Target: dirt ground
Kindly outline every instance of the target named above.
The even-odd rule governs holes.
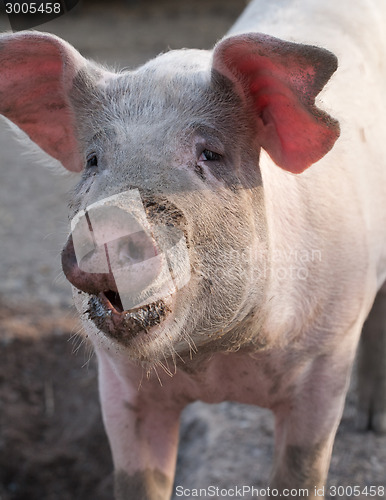
[[[67,227],[66,208],[67,192],[76,180],[74,176],[62,176],[58,170],[48,169],[32,151],[30,146],[18,143],[4,122],[0,122],[0,451],[0,500],[112,500],[112,466],[109,448],[103,428],[98,400],[96,362],[89,347],[81,345],[78,320],[72,307],[70,289],[60,271],[60,249],[66,239]],[[84,55],[114,66],[132,67],[169,48],[188,47],[209,48],[227,29],[245,5],[244,0],[141,0],[106,2],[84,1],[72,13],[38,28],[61,36],[73,44]],[[246,485],[263,488],[267,483],[273,451],[273,419],[269,411],[230,403],[213,406],[195,403],[184,412],[181,429],[181,441],[175,485],[187,488],[203,488],[212,485],[227,488]],[[386,438],[369,433],[358,433],[355,428],[355,381],[353,381],[334,449],[328,486],[386,486]],[[369,498],[364,494],[355,497],[345,494],[334,497],[328,494],[327,498]],[[0,20],[0,32],[10,28],[5,18]]]

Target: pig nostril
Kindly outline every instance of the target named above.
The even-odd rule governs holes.
[[[134,241],[130,240],[128,242],[126,256],[127,257],[131,260],[135,262],[140,262],[144,260],[144,248],[134,242]]]
[[[119,312],[123,312],[124,308],[122,304],[121,299],[119,293],[116,292],[112,290],[110,290],[103,292],[103,293],[113,307]]]
[[[86,293],[98,295],[103,290],[108,290],[113,291],[116,287],[114,276],[109,272],[98,272],[99,262],[94,263],[92,258],[95,252],[90,252],[78,263],[74,249],[72,236],[70,236],[62,252],[62,268],[65,275],[72,285]],[[115,302],[119,308],[119,303],[118,299],[115,299]],[[87,266],[87,270],[83,270],[85,266]]]
[[[128,264],[126,263],[134,264],[142,262],[153,257],[157,254],[156,248],[148,234],[144,231],[140,231],[123,238],[121,238],[119,250],[119,260],[121,264]]]

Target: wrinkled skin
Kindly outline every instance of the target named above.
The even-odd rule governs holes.
[[[178,442],[178,426],[181,410],[190,402],[198,399],[213,403],[230,400],[271,408],[275,416],[275,457],[271,480],[271,488],[308,488],[310,499],[325,482],[333,443],[362,326],[386,277],[386,177],[383,115],[386,42],[380,27],[386,20],[386,9],[370,2],[354,7],[347,2],[327,2],[320,11],[318,2],[311,0],[301,10],[278,1],[262,7],[257,0],[213,52],[188,50],[165,53],[135,71],[114,74],[82,58],[72,47],[52,35],[25,33],[0,37],[0,112],[22,128],[43,149],[82,176],[71,197],[70,220],[94,204],[137,189],[150,227],[168,228],[163,237],[182,234],[188,256],[189,281],[158,300],[124,311],[116,293],[120,291],[111,269],[121,258],[134,258],[127,249],[135,240],[141,253],[158,254],[155,232],[118,241],[116,220],[100,223],[111,240],[108,271],[87,273],[76,259],[72,234],[62,254],[64,272],[74,286],[74,298],[98,357],[101,403],[116,470],[116,500],[167,500],[171,495]],[[367,321],[362,342],[359,425],[382,432],[386,431],[384,296],[379,296]],[[98,267],[104,254],[100,249],[87,255],[86,263]],[[362,30],[348,30],[354,16]],[[331,52],[305,44],[311,43],[336,52],[340,66]],[[314,101],[331,77],[320,103]],[[375,350],[379,350],[373,370],[369,371]],[[300,45],[284,41],[292,38],[295,32]],[[274,34],[282,39],[259,35],[256,31]]]

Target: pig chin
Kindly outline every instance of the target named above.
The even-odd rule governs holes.
[[[89,296],[86,312],[88,317],[102,333],[114,341],[127,346],[131,344],[134,338],[141,334],[149,336],[159,330],[160,324],[168,317],[171,312],[172,297],[168,297],[143,306],[124,311],[118,294],[112,290],[94,295]]]

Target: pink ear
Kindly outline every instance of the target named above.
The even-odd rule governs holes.
[[[74,78],[80,69],[86,65],[86,60],[74,49],[68,44],[53,35],[31,32],[24,32],[17,34],[0,36],[0,112],[27,133],[33,141],[49,154],[60,161],[68,169],[72,171],[80,171],[84,167],[75,133],[75,117],[69,101],[68,95]]]
[[[261,145],[276,163],[284,169],[294,173],[300,173],[324,156],[332,147],[339,136],[339,123],[315,106],[315,98],[337,68],[337,60],[333,54],[320,48],[283,41],[263,34],[253,33],[226,38],[216,46],[213,57],[213,69],[231,79],[252,108],[257,120],[257,129]]]

